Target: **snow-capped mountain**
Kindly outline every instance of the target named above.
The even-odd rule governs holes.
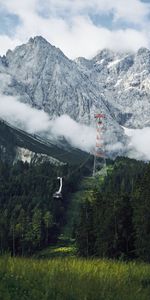
[[[73,61],[68,59],[61,51],[50,44],[43,37],[36,37],[30,39],[28,43],[18,47],[13,51],[8,50],[6,56],[0,57],[0,94],[17,96],[21,102],[29,103],[32,106],[45,111],[53,118],[63,114],[67,114],[74,119],[83,123],[90,124],[94,122],[94,113],[99,112],[106,114],[106,129],[109,142],[115,143],[119,140],[123,140],[123,128],[119,125],[135,128],[140,128],[150,125],[150,50],[142,48],[136,53],[118,53],[105,49],[101,51],[92,59],[79,58]]]

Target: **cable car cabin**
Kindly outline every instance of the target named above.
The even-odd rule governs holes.
[[[62,200],[62,194],[57,192],[53,194],[53,198],[60,199],[61,198]]]
[[[60,186],[58,191],[57,191],[53,194],[53,198],[54,198],[58,199],[63,198],[62,195],[62,177],[60,177],[56,178],[60,181]]]

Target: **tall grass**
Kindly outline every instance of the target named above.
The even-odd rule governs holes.
[[[86,260],[70,258],[45,260],[40,260],[20,258],[0,257],[0,300],[105,300],[150,300],[150,265],[135,263],[125,263],[103,260]]]

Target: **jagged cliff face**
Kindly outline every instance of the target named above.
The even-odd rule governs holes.
[[[108,107],[111,113],[112,113],[119,124],[129,127],[133,127],[135,128],[142,127],[150,125],[150,51],[145,48],[141,48],[136,54],[128,53],[117,53],[107,50],[108,49],[102,51],[95,57],[90,61],[80,58],[76,60],[82,70],[86,70],[86,72],[91,74],[91,78],[98,84],[100,93]]]
[[[46,40],[41,37],[35,37],[34,39],[30,39],[28,43],[18,47],[13,51],[8,51],[6,55],[0,59],[0,92],[9,95],[18,96],[19,100],[38,108],[48,112],[51,118],[61,115],[66,113],[74,119],[80,122],[91,123],[94,121],[94,113],[99,111],[107,115],[106,127],[109,138],[114,142],[123,138],[123,128],[119,125],[135,128],[142,127],[150,125],[150,50],[142,48],[136,53],[116,53],[105,49],[99,52],[97,56],[90,60],[79,58],[74,61],[69,60],[59,49],[49,44]]]

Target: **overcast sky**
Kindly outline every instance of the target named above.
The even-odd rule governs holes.
[[[150,0],[63,0],[0,0],[0,55],[5,54],[8,48],[13,49],[15,46],[28,41],[31,36],[41,35],[47,39],[52,44],[60,48],[68,57],[73,58],[80,56],[91,57],[99,50],[105,47],[120,50],[136,50],[141,46],[150,48]]]

